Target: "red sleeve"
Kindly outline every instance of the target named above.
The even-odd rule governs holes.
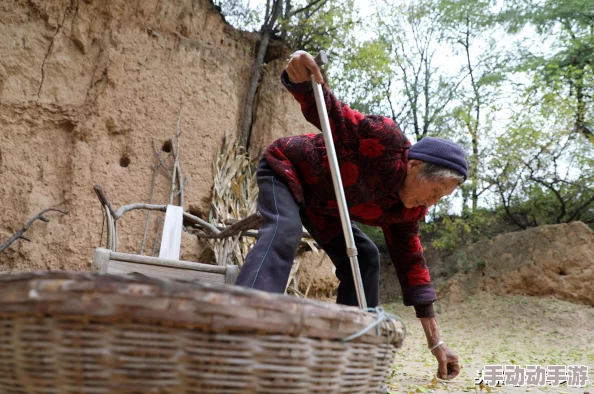
[[[391,118],[374,115],[364,115],[357,111],[352,109],[346,104],[337,99],[333,93],[324,85],[322,86],[332,134],[338,156],[343,158],[356,155],[361,148],[361,144],[374,155],[381,155],[385,148],[385,157],[402,154],[402,150],[410,148],[410,143],[400,128]],[[321,126],[319,118],[311,81],[295,84],[291,82],[285,69],[281,75],[281,82],[300,104],[302,112],[306,120],[321,130]],[[374,147],[378,141],[383,148],[379,151],[375,151]]]
[[[330,126],[335,144],[347,145],[352,142],[358,146],[360,124],[366,117],[357,111],[352,109],[347,105],[338,100],[332,92],[324,85],[322,85],[326,107],[328,113]],[[283,84],[300,104],[302,112],[306,120],[321,130],[321,124],[319,118],[311,81],[296,84],[292,84],[285,69],[281,75],[281,80]]]
[[[418,317],[427,317],[434,316],[434,312],[432,303],[436,300],[436,294],[430,279],[430,275],[423,252],[419,237],[419,221],[406,221],[392,224],[382,227],[392,261],[395,267],[397,276],[402,289],[403,299],[404,305],[410,306],[414,306]]]

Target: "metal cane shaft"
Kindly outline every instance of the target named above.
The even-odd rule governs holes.
[[[352,230],[348,209],[344,192],[337,158],[331,131],[322,88],[312,75],[312,80],[318,113],[327,152],[334,188],[336,194],[341,222],[347,247],[347,254],[349,257],[353,274],[359,306],[363,309],[367,309],[367,304],[357,257],[357,251]]]

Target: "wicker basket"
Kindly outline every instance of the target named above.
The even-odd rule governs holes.
[[[120,276],[84,273],[45,272],[0,275],[0,393],[269,393],[273,394],[314,393],[379,393],[390,371],[396,349],[404,338],[404,328],[398,320],[394,329],[371,330],[355,340],[344,342],[339,340],[363,329],[375,320],[375,315],[353,308],[278,295],[226,285],[156,280],[141,276]]]

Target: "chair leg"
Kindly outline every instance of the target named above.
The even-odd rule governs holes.
[[[96,272],[107,273],[108,266],[111,252],[110,250],[101,248],[97,248],[92,263],[92,270]]]
[[[239,270],[238,266],[234,265],[228,265],[226,266],[225,279],[225,283],[228,284],[234,284],[239,274]]]

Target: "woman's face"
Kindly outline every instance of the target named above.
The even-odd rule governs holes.
[[[406,208],[413,208],[419,206],[424,206],[428,208],[435,204],[443,197],[452,194],[458,185],[458,181],[454,179],[445,180],[440,182],[436,182],[424,180],[419,180],[418,176],[423,166],[423,162],[416,160],[410,160],[408,163],[406,178],[398,191],[400,198]]]

